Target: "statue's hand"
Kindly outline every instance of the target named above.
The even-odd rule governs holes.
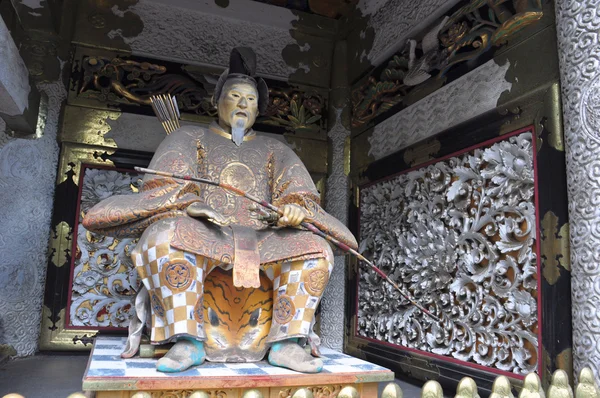
[[[228,223],[225,217],[207,205],[199,202],[195,202],[188,206],[186,210],[188,215],[192,217],[201,218],[205,218],[214,223],[224,226],[228,224]]]
[[[283,215],[279,219],[277,225],[280,226],[288,226],[295,227],[299,225],[303,222],[307,215],[305,210],[301,207],[297,205],[293,204],[287,204],[281,208]]]

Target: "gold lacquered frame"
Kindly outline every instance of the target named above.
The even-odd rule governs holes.
[[[70,209],[69,200],[77,199],[81,168],[82,164],[114,167],[114,163],[106,157],[115,153],[115,148],[96,146],[67,142],[62,143],[57,176],[54,211],[51,227],[48,262],[48,274],[45,287],[46,291],[42,311],[42,318],[39,344],[40,350],[62,351],[67,350],[90,350],[93,336],[97,334],[98,330],[82,329],[66,329],[66,305],[59,304],[67,301],[70,270],[72,243],[74,238],[72,233],[77,217],[75,208]]]

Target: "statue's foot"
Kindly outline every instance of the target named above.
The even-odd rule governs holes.
[[[161,372],[166,372],[170,373],[183,371],[192,366],[199,365],[204,362],[206,355],[204,348],[203,343],[194,339],[181,339],[176,342],[170,350],[166,353],[164,357],[160,358],[157,363],[157,370]]]
[[[317,373],[322,371],[323,367],[323,363],[321,359],[313,357],[308,353],[294,341],[287,340],[274,343],[271,348],[268,358],[269,363],[274,366],[289,368],[296,371],[306,373]]]

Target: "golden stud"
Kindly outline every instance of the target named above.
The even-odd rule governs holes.
[[[595,382],[594,377],[592,370],[588,367],[584,367],[580,372],[579,377],[579,383],[576,388],[575,393],[575,398],[600,398],[600,390]]]
[[[291,398],[314,398],[314,396],[312,392],[307,388],[302,388],[295,391]]]
[[[421,398],[443,398],[443,391],[441,386],[438,382],[434,380],[431,380],[424,384],[421,394]]]
[[[548,390],[548,398],[573,398],[573,393],[571,387],[570,387],[567,373],[563,369],[558,369],[553,373],[551,384]]]
[[[479,398],[477,385],[473,379],[468,377],[464,377],[459,383],[457,387],[457,392],[454,398]]]
[[[253,390],[249,390],[245,391],[242,395],[242,398],[263,398],[263,395],[259,390],[255,389],[251,389]]]
[[[360,396],[356,388],[355,388],[351,386],[346,386],[339,392],[338,397],[339,398],[359,398]]]
[[[391,382],[386,385],[382,392],[382,398],[403,398],[403,393],[401,389],[398,384]]]
[[[191,394],[190,394],[188,398],[210,398],[210,394],[205,391],[195,391]]]
[[[545,398],[545,396],[541,383],[539,376],[535,373],[529,373],[525,378],[523,384],[523,388],[519,394],[519,398]]]
[[[152,398],[150,393],[142,391],[138,391],[138,392],[131,396],[131,398]]]
[[[514,398],[514,395],[512,394],[511,387],[509,379],[505,376],[500,376],[495,379],[492,388],[492,393],[489,398]]]

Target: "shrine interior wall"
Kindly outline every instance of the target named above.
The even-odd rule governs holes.
[[[0,353],[23,356],[33,354],[37,351],[46,268],[46,259],[50,237],[50,225],[59,149],[56,142],[61,106],[67,92],[60,82],[39,84],[38,88],[43,94],[42,105],[44,112],[41,116],[44,121],[40,127],[43,133],[41,139],[27,140],[11,138],[6,134],[4,123],[0,127],[0,199],[2,203],[0,210],[0,317]]]
[[[546,1],[537,9],[512,9],[514,20],[528,21],[512,32],[479,33],[469,36],[491,41],[477,49],[461,43],[461,30],[471,25],[464,17],[480,6],[472,2],[439,2],[436,12],[424,10],[414,25],[386,35],[385,9],[401,5],[393,0],[362,7],[364,25],[349,34],[361,38],[349,47],[349,58],[353,60],[351,75],[350,224],[365,254],[372,257],[410,293],[443,319],[444,328],[409,305],[379,280],[376,274],[352,260],[347,279],[346,351],[423,380],[435,379],[453,389],[465,374],[483,381],[479,390],[489,391],[493,380],[488,371],[519,380],[528,371],[537,371],[546,385],[553,369],[564,368],[572,379],[570,301],[570,277],[568,263],[568,223],[554,13],[552,2]],[[477,218],[475,209],[453,208],[457,196],[491,192],[464,183],[474,178],[484,184],[487,177],[475,177],[478,161],[490,168],[491,154],[499,150],[503,159],[518,146],[529,154],[523,158],[531,175],[519,194],[510,198],[533,210],[528,219],[529,253],[532,262],[517,267],[509,285],[523,300],[527,292],[528,310],[511,319],[520,326],[512,332],[484,315],[489,311],[509,316],[511,295],[490,290],[486,280],[462,271],[461,254],[474,253],[462,245],[470,239],[461,234]],[[412,83],[409,38],[422,48],[426,34],[440,27],[437,46],[445,51],[435,55],[445,60],[423,83]],[[487,254],[482,253],[496,284],[501,279],[504,256],[511,250],[500,250],[502,261],[493,260],[496,243],[490,243]],[[462,299],[453,299],[454,291],[480,292],[484,310],[462,308]],[[488,337],[528,349],[499,354],[494,347],[483,348]],[[488,225],[490,238],[502,227],[503,215]],[[462,326],[453,329],[452,313],[460,314]],[[556,239],[561,240],[562,251],[548,254]],[[509,336],[515,332],[530,336],[518,343]],[[420,15],[406,4],[396,12]],[[478,342],[478,353],[466,348],[470,339]],[[499,308],[486,301],[489,296],[499,297]],[[488,197],[480,203],[498,200],[504,204],[505,199]],[[554,311],[559,296],[564,310]],[[464,211],[464,220],[449,220]],[[452,174],[452,170],[468,173],[471,177]],[[423,60],[419,51],[415,53],[416,63]],[[480,326],[472,329],[470,316]],[[439,23],[447,15],[447,25]],[[459,229],[455,237],[452,224]]]
[[[140,95],[164,93],[157,79],[187,94],[179,98],[183,124],[207,125],[217,115],[210,101],[215,82],[227,65],[231,48],[242,45],[251,46],[257,53],[259,74],[265,78],[271,90],[271,113],[258,119],[255,129],[289,145],[307,166],[324,200],[327,191],[328,159],[327,131],[331,121],[327,113],[332,55],[336,22],[325,18],[254,2],[230,1],[227,8],[183,0],[175,2],[144,0],[125,6],[100,7],[94,2],[83,2],[77,11],[71,49],[69,89],[58,133],[60,151],[56,184],[54,213],[50,228],[57,238],[50,249],[65,255],[48,258],[46,292],[43,302],[40,346],[41,350],[89,350],[94,336],[99,332],[121,330],[125,333],[129,296],[109,293],[119,289],[131,292],[126,251],[130,241],[103,248],[104,242],[91,242],[82,227],[76,209],[85,209],[102,194],[108,183],[114,192],[134,192],[136,177],[132,166],[146,166],[165,133],[150,107],[144,103]],[[330,339],[340,346],[343,336],[343,289],[344,279],[342,274],[330,309],[332,316],[323,315],[321,319],[335,319],[336,323],[321,322],[321,329],[334,332],[337,337]],[[110,249],[120,265],[110,277],[98,272],[85,259],[92,259],[104,249]],[[102,294],[104,306],[93,306],[92,301]],[[158,72],[145,75],[146,64]],[[125,94],[113,87],[128,87]],[[100,77],[104,82],[102,87],[94,84]]]

